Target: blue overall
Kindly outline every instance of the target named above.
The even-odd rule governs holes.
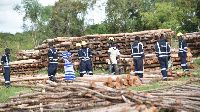
[[[54,78],[57,71],[58,61],[59,57],[56,49],[52,48],[53,49],[49,49],[48,52],[49,63],[48,68],[48,75],[50,80],[54,80],[52,78],[54,75]]]
[[[184,72],[185,71],[189,71],[189,69],[187,65],[187,59],[186,61],[187,55],[187,48],[188,50],[187,44],[185,40],[181,40],[180,42],[179,40],[179,54],[181,61],[181,66]]]
[[[93,75],[92,60],[91,62],[92,54],[91,49],[87,48],[84,49],[80,49],[78,52],[79,58],[81,61],[80,73],[80,77],[83,77],[84,74],[87,74],[88,71],[89,75]]]
[[[143,44],[141,42],[137,43],[139,42],[134,42],[131,47],[131,55],[133,58],[135,70],[135,76],[137,76],[137,74],[140,78],[141,81],[143,77],[143,57],[145,56],[143,50]]]
[[[4,67],[5,73],[3,74],[4,76],[5,81],[5,85],[10,85],[10,69],[9,60],[10,62],[9,55],[8,54],[4,54],[1,59],[1,64],[5,66]]]
[[[170,48],[168,44],[168,43],[163,40],[162,40],[158,42],[157,42],[155,46],[155,49],[156,55],[158,58],[160,65],[161,71],[163,78],[163,80],[167,80],[168,68],[168,62],[171,57]]]

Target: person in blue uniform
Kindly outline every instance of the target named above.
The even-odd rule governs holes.
[[[86,48],[88,47],[86,45],[88,44],[84,41],[82,41],[82,48],[78,51],[79,61],[80,59],[79,63],[80,61],[80,67],[81,65],[80,70],[80,77],[83,77],[83,75],[87,74],[88,71],[89,75],[93,75],[93,70],[91,58],[92,58],[92,53],[90,48]]]
[[[62,53],[62,57],[65,61],[64,69],[65,73],[65,80],[67,81],[71,81],[76,79],[75,74],[74,67],[73,69],[72,59],[74,55],[73,54],[71,55],[70,51],[69,53],[70,47],[70,45],[66,45],[68,46],[65,46],[65,52]]]
[[[183,39],[183,35],[180,31],[177,35],[179,42],[179,56],[181,60],[181,66],[184,72],[189,72],[189,69],[187,65],[187,59],[186,61],[187,55],[187,49],[188,49],[186,41]]]
[[[167,81],[168,67],[168,61],[170,60],[171,56],[170,47],[166,41],[165,43],[165,38],[163,34],[161,34],[160,39],[161,40],[157,42],[155,46],[155,49],[156,55],[158,58],[160,64],[161,72],[163,77],[163,81]]]
[[[131,49],[131,55],[133,58],[135,70],[135,76],[139,76],[141,81],[142,81],[143,77],[144,70],[142,69],[144,68],[143,65],[143,60],[145,60],[145,57],[143,49],[143,45],[140,41],[140,37],[138,36],[135,37],[135,42],[132,44]]]
[[[5,49],[5,54],[2,56],[1,61],[2,67],[2,71],[4,76],[5,82],[5,87],[8,87],[6,88],[10,87],[10,64],[9,66],[10,58],[9,60],[10,49],[8,48]]]
[[[48,52],[49,63],[48,68],[48,75],[50,80],[53,81],[57,82],[57,80],[55,76],[56,72],[57,72],[58,60],[59,58],[57,50],[54,48],[53,47],[53,43],[51,42],[50,41],[49,46],[50,50],[49,48]]]

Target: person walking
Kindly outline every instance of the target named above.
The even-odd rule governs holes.
[[[131,55],[133,58],[135,70],[135,76],[139,76],[141,81],[142,81],[143,77],[144,70],[143,67],[144,69],[143,64],[143,60],[145,60],[145,57],[143,49],[143,45],[140,41],[140,37],[138,36],[135,37],[135,42],[132,44],[131,49]]]
[[[184,72],[189,72],[189,69],[187,65],[187,59],[186,61],[187,55],[187,49],[188,49],[186,41],[183,39],[183,35],[180,31],[177,35],[179,42],[179,56],[181,60],[181,66]]]
[[[158,58],[160,64],[161,72],[163,77],[163,81],[167,81],[168,67],[168,61],[170,60],[171,56],[170,47],[166,41],[165,43],[165,38],[163,34],[160,36],[160,41],[156,43],[155,48],[156,55]]]

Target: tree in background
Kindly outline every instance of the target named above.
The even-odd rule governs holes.
[[[107,19],[106,20],[108,24],[108,28],[111,33],[127,32],[131,32],[140,30],[141,28],[140,17],[138,7],[138,1],[136,0],[108,0],[107,2],[106,11],[106,15]]]
[[[95,0],[58,0],[60,1],[56,2],[52,9],[53,9],[51,16],[51,20],[49,26],[52,30],[55,35],[55,37],[62,36],[80,36],[84,35],[84,18],[87,12],[87,8],[92,7],[92,5],[97,1]]]
[[[21,5],[17,4],[13,9],[21,14],[24,14],[23,21],[23,29],[26,31],[32,31],[32,37],[34,44],[35,48],[38,44],[39,46],[38,37],[40,37],[41,35],[40,31],[45,33],[45,29],[50,19],[51,10],[51,6],[43,6],[37,1],[39,0],[22,0]]]
[[[200,1],[198,0],[122,0],[118,1],[114,0],[108,0],[106,8],[107,18],[106,22],[108,23],[107,28],[110,32],[114,33],[125,32],[129,32],[145,30],[149,30],[163,28],[172,28],[172,30],[184,32],[192,32],[197,31],[199,26],[200,26],[200,17],[199,13]]]

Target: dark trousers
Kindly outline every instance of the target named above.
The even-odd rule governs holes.
[[[4,75],[5,83],[6,84],[10,84],[10,67],[4,67],[5,71],[6,72],[2,75]]]
[[[112,69],[114,69],[115,75],[118,75],[119,74],[118,70],[119,72],[118,67],[118,65],[116,64],[108,64],[108,74],[111,75],[112,73]]]
[[[139,58],[133,58],[135,70],[135,76],[137,76],[137,75],[141,78],[143,78],[143,59],[138,57]]]
[[[160,65],[161,71],[163,78],[163,79],[167,79],[168,67],[168,57],[160,57],[158,58]]]
[[[181,61],[181,66],[184,72],[185,71],[189,71],[189,69],[187,65],[187,59],[186,61],[187,56],[185,55],[182,57],[180,57]]]
[[[87,74],[88,71],[89,75],[93,75],[93,69],[91,60],[83,61],[82,59],[81,64],[80,73],[80,77],[83,77],[84,74]]]
[[[55,75],[57,71],[57,69],[58,63],[49,63],[48,68],[48,75],[50,80],[52,80],[52,77],[55,76]]]

